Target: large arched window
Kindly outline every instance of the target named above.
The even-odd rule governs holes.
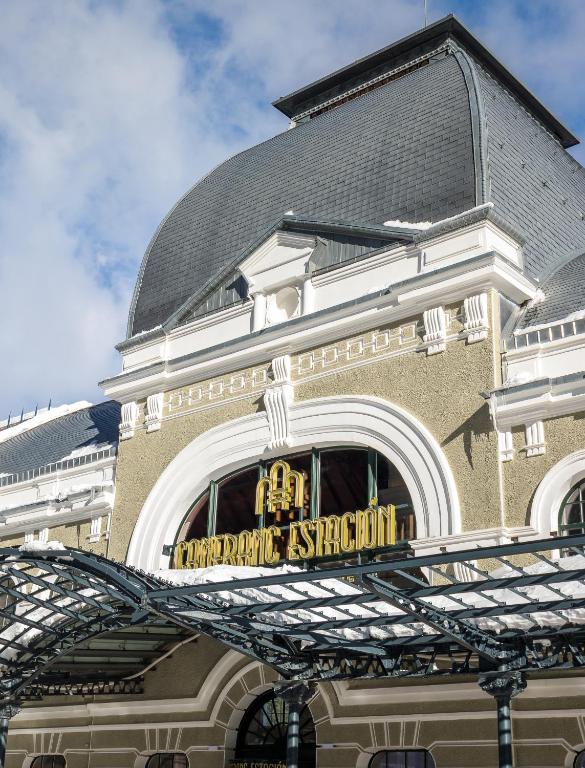
[[[38,755],[33,760],[29,768],[66,768],[66,764],[65,757],[61,755]]]
[[[369,763],[368,768],[435,768],[435,763],[431,755],[427,750],[421,749],[412,749],[410,750],[386,750],[380,751],[373,755]]]
[[[255,699],[245,712],[238,730],[235,759],[253,762],[286,763],[286,747],[288,715],[288,705],[271,690]],[[309,708],[305,704],[300,713],[299,768],[316,768],[316,737],[315,728]]]
[[[145,768],[189,768],[189,762],[187,756],[182,753],[158,753],[151,755],[146,763]]]
[[[291,521],[342,514],[366,508],[374,498],[381,505],[393,504],[396,509],[396,540],[398,544],[416,538],[416,525],[412,501],[406,484],[394,465],[381,454],[371,449],[350,447],[319,449],[283,457],[292,469],[300,473],[304,480],[304,495],[301,506],[277,517],[277,523],[285,533]],[[264,526],[255,513],[256,488],[259,480],[269,472],[274,461],[259,462],[211,483],[208,488],[195,502],[189,511],[177,536],[178,541],[224,534],[234,534]]]
[[[559,513],[559,532],[564,535],[579,534],[585,533],[585,477],[571,488],[562,501]]]

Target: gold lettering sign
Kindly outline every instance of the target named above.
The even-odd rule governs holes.
[[[303,507],[304,479],[301,473],[291,469],[287,462],[279,460],[272,465],[269,475],[257,483],[255,514],[266,522],[267,513],[273,514],[276,522],[280,523],[284,512],[291,521],[285,533],[278,525],[270,525],[250,531],[245,530],[236,535],[226,534],[180,542],[176,545],[174,553],[175,567],[181,569],[201,568],[219,564],[245,566],[275,565],[283,558],[289,561],[309,560],[334,555],[350,555],[360,551],[393,546],[396,542],[396,517],[394,505],[378,506],[374,498],[368,508],[338,515],[325,516],[310,520],[295,520],[295,511]]]
[[[261,516],[268,512],[274,514],[276,522],[281,522],[283,512],[288,512],[289,520],[294,518],[291,508],[299,508],[303,506],[304,486],[304,479],[301,473],[291,469],[288,463],[282,460],[278,460],[273,464],[267,477],[261,478],[257,485],[255,511],[256,516]]]

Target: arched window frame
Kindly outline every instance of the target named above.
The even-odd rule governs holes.
[[[558,513],[558,530],[561,535],[581,534],[585,533],[585,475],[570,488],[562,500]],[[562,522],[569,504],[580,506],[580,523],[574,523],[570,524]],[[569,502],[569,500],[576,492],[580,493],[577,501]]]
[[[60,754],[40,754],[33,757],[30,763],[30,768],[66,768],[66,760],[64,756]]]
[[[272,742],[261,745],[252,745],[246,744],[246,737],[252,723],[256,719],[257,713],[262,711],[270,702],[279,698],[273,689],[269,689],[255,698],[246,709],[238,727],[235,750],[235,760],[262,760],[262,752],[266,749],[266,757],[272,762],[275,758],[274,750],[276,745]],[[309,706],[305,704],[300,711],[300,723],[299,762],[302,767],[308,764],[313,768],[316,763],[316,732]],[[281,746],[285,748],[286,740],[286,724],[283,719],[279,728],[283,742]],[[287,711],[285,706],[283,711]],[[305,727],[310,724],[310,728]],[[309,735],[309,740],[305,737]]]
[[[389,758],[395,758],[391,761],[396,765],[396,758],[401,756],[404,760],[402,768],[436,768],[435,762],[431,754],[428,750],[421,748],[412,748],[414,749],[400,750],[390,749],[380,750],[373,754],[370,759],[368,764],[368,768],[386,768],[393,763],[388,764]],[[409,760],[409,756],[424,756],[424,765],[421,766],[418,760],[416,766],[413,760]],[[384,758],[384,764],[381,763],[381,758]]]
[[[578,483],[585,479],[585,449],[581,449],[568,455],[552,466],[541,481],[537,488],[532,502],[530,516],[530,526],[534,532],[546,537],[554,533],[559,533],[559,513],[568,494]]]
[[[152,754],[145,758],[144,768],[161,768],[161,758],[172,758],[172,765],[167,765],[168,760],[163,764],[162,768],[190,768],[189,760],[186,754],[182,752],[166,752],[157,752]],[[178,761],[177,758],[181,758]]]
[[[385,459],[383,455],[371,448],[352,445],[334,445],[325,447],[312,448],[310,452],[311,460],[311,476],[310,519],[317,519],[322,512],[320,508],[321,486],[321,462],[323,455],[338,451],[359,451],[367,454],[367,497],[364,501],[364,506],[379,495],[378,482],[378,463],[380,458]],[[300,456],[308,456],[309,452],[305,450],[265,460],[259,460],[248,465],[227,473],[223,477],[211,481],[205,490],[199,494],[190,506],[176,534],[174,544],[187,536],[190,515],[202,499],[208,498],[207,537],[216,535],[218,507],[218,489],[220,484],[257,466],[258,472],[258,480],[265,476],[271,465],[279,458],[289,462]],[[412,504],[399,504],[395,506],[398,512],[407,507],[414,518],[414,512]],[[396,546],[404,545],[409,539],[404,539],[396,542]],[[280,524],[281,530],[288,530],[288,524]],[[258,520],[258,527],[263,527],[263,521]]]

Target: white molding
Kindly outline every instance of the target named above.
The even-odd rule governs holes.
[[[560,417],[585,411],[585,378],[577,377],[567,380],[552,381],[545,379],[520,387],[503,388],[492,393],[490,397],[490,410],[499,430],[503,431],[512,427]],[[544,435],[541,440],[532,441],[527,439],[527,446],[540,443],[544,446]]]
[[[292,232],[279,230],[273,234],[257,248],[242,262],[238,265],[238,269],[248,284],[257,287],[257,279],[260,274],[267,272],[276,272],[279,267],[301,259],[308,260],[317,243],[314,235],[304,235]],[[276,283],[269,278],[270,286]]]
[[[508,349],[504,355],[505,378],[508,385],[523,383],[544,377],[555,378],[585,371],[585,334],[580,334],[517,348]]]
[[[572,453],[553,466],[546,474],[540,483],[536,491],[532,502],[530,524],[535,529],[541,534],[546,536],[558,531],[558,518],[561,504],[568,491],[580,480],[585,477],[585,449],[581,449]]]
[[[169,332],[164,345],[159,338],[151,341],[151,352],[141,347],[137,355],[132,347],[124,352],[124,372],[101,383],[106,394],[123,402],[249,367],[284,353],[290,354],[387,324],[418,316],[427,308],[463,301],[465,297],[496,289],[520,304],[536,293],[536,285],[500,254],[491,252],[469,261],[452,264],[440,270],[415,274],[413,278],[382,288],[389,281],[381,275],[382,287],[370,297],[361,290],[347,295],[347,301],[343,303],[343,295],[326,286],[317,291],[320,275],[313,278],[315,311],[291,321],[263,328],[261,336],[250,334],[252,301],[244,305],[246,314],[223,323],[222,310],[209,317],[207,322],[212,323],[202,335],[195,325],[190,323]],[[367,268],[365,260],[360,262],[362,274]],[[355,278],[347,279],[349,289],[355,282]],[[370,292],[373,278],[367,281]],[[223,346],[211,348],[219,343]]]
[[[121,410],[120,433],[120,439],[123,440],[128,439],[134,436],[136,423],[138,416],[138,405],[134,400],[133,402],[123,403]]]
[[[464,301],[464,312],[465,316],[464,327],[464,331],[467,336],[468,343],[474,343],[486,339],[489,331],[489,322],[487,293],[483,293],[468,297]]]
[[[274,382],[266,388],[263,399],[267,415],[270,432],[270,440],[267,447],[269,451],[293,445],[290,433],[290,420],[289,416],[290,408],[294,400],[294,386],[291,379],[291,359],[289,355],[284,355],[273,359],[271,366],[274,378]]]
[[[447,319],[444,307],[440,306],[424,311],[423,316],[423,321],[425,329],[425,333],[423,340],[426,346],[427,354],[432,355],[445,351],[446,347],[446,339]]]
[[[57,498],[43,501],[36,505],[27,505],[17,506],[0,510],[0,536],[5,537],[12,535],[16,535],[32,528],[45,527],[53,528],[59,526],[92,519],[99,515],[109,515],[113,511],[114,495],[111,485],[106,487],[97,487],[78,492],[72,492],[62,499]]]
[[[401,408],[379,398],[361,396],[337,396],[293,403],[290,408],[290,433],[298,450],[331,445],[356,445],[373,448],[388,458],[402,475],[412,498],[419,535],[432,538],[457,534],[461,529],[460,510],[455,480],[444,453],[435,439],[419,420]],[[270,441],[270,431],[266,413],[255,413],[218,426],[202,434],[182,450],[167,466],[148,496],[135,525],[128,552],[127,564],[149,571],[168,567],[169,557],[162,555],[163,545],[171,543],[193,501],[207,486],[210,479],[215,479],[266,456],[266,446]]]
[[[158,431],[161,426],[163,406],[163,392],[147,396],[145,421],[146,431],[149,432]]]

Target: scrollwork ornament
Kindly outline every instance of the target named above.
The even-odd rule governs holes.
[[[492,673],[487,673],[481,676],[479,680],[479,684],[483,691],[496,698],[511,699],[525,690],[527,685],[525,673],[518,671],[500,671]]]
[[[13,702],[6,703],[0,704],[0,719],[6,719],[10,720],[20,712],[21,708],[19,705]]]

